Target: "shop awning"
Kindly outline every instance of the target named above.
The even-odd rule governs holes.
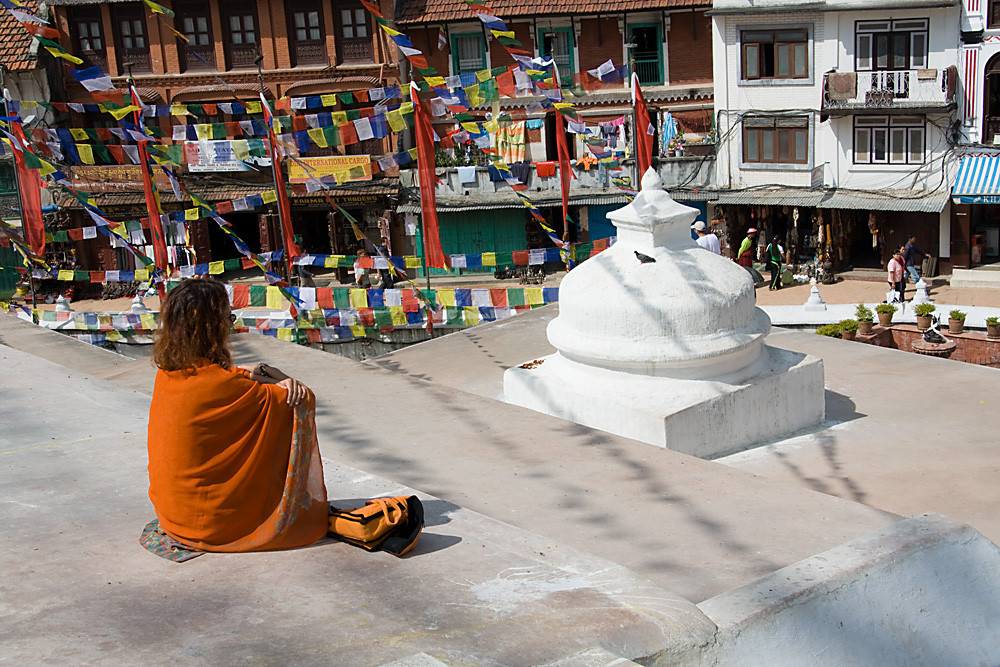
[[[958,172],[952,194],[954,203],[973,204],[985,204],[1000,203],[1000,156],[966,156],[960,160]]]
[[[739,191],[719,192],[716,204],[743,205],[762,205],[795,206],[828,209],[850,209],[855,210],[939,213],[944,209],[949,196],[948,192],[935,192],[907,190],[883,190],[876,192],[843,189],[819,190],[788,188],[753,188]]]

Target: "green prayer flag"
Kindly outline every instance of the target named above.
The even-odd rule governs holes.
[[[507,290],[508,306],[521,306],[525,305],[525,294],[523,288],[508,288]]]
[[[339,127],[335,125],[328,126],[324,126],[322,129],[324,137],[329,147],[337,146],[341,144],[339,133]]]
[[[373,309],[374,311],[374,317],[376,325],[380,327],[389,326],[393,326],[391,311],[386,307],[378,307]]]
[[[266,286],[260,285],[251,285],[249,288],[249,305],[253,307],[262,307],[266,306]]]
[[[444,311],[447,325],[460,326],[464,324],[463,309],[459,307],[446,307]]]
[[[343,93],[338,93],[338,97],[343,104],[350,104],[354,102],[354,98],[353,93],[349,92],[345,92]]]

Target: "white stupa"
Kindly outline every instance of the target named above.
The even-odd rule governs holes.
[[[567,274],[560,286],[559,316],[549,324],[547,335],[557,353],[504,372],[505,401],[613,433],[707,458],[729,453],[821,422],[825,415],[822,360],[766,346],[763,341],[771,326],[768,316],[755,305],[755,289],[748,272],[735,263],[702,248],[691,239],[690,228],[699,211],[673,201],[652,168],[642,177],[642,188],[633,203],[607,215],[619,230],[616,244]]]

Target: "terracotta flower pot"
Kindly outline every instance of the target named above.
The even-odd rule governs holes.
[[[963,332],[964,326],[964,320],[958,320],[949,318],[948,325],[949,333],[954,334],[959,334]]]
[[[870,335],[872,331],[873,326],[873,322],[869,321],[859,321],[858,326],[858,334],[863,335]]]
[[[891,326],[893,317],[893,313],[884,313],[880,312],[877,313],[879,322],[879,326],[883,327],[887,327]]]
[[[844,340],[851,341],[855,340],[856,334],[858,332],[845,330],[841,332],[841,338]]]
[[[916,321],[918,328],[922,330],[926,330],[930,328],[932,323],[932,315],[927,315],[925,316],[916,316]]]
[[[1000,325],[987,325],[987,337],[993,339],[1000,338]]]

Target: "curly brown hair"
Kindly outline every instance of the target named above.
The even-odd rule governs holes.
[[[152,359],[157,368],[169,371],[187,369],[194,369],[206,361],[218,364],[227,369],[232,366],[232,359],[228,344],[231,326],[228,316],[230,311],[228,295],[222,283],[212,279],[188,279],[168,293],[161,307],[159,326],[155,337]]]

